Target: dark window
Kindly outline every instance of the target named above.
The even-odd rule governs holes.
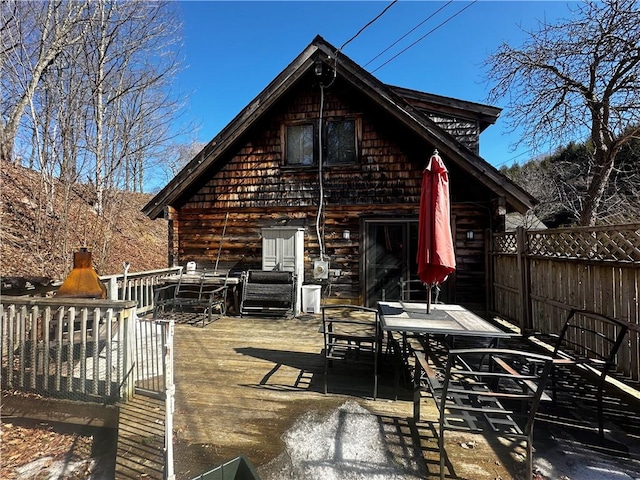
[[[286,164],[296,166],[305,166],[314,164],[314,131],[313,124],[307,124],[288,125],[286,128]]]
[[[330,165],[341,164],[348,164],[356,162],[356,125],[355,120],[330,121],[327,123],[326,136],[326,164]]]

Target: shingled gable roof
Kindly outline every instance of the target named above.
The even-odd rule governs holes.
[[[500,196],[504,197],[517,211],[524,213],[536,202],[534,198],[504,176],[499,171],[459,142],[441,128],[423,112],[421,108],[412,106],[415,101],[428,100],[443,104],[449,102],[483,116],[482,126],[488,124],[492,115],[498,116],[500,110],[478,104],[474,104],[385,85],[336,49],[318,35],[306,49],[290,64],[174,177],[141,211],[154,220],[162,215],[165,206],[171,205],[203,174],[208,170],[243,133],[275,105],[290,88],[311,69],[318,58],[332,68],[336,68],[337,75],[349,82],[400,122],[433,145],[448,162],[453,162]]]
[[[426,113],[439,113],[452,115],[463,118],[472,119],[478,121],[480,128],[480,132],[484,131],[487,127],[495,123],[500,114],[502,109],[495,107],[468,101],[438,95],[405,88],[397,86],[386,85],[415,108]]]

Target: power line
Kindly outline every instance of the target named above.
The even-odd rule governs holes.
[[[376,21],[390,9],[398,0],[393,0],[383,11],[370,21],[364,26],[352,37],[343,44],[338,50],[340,52],[343,48],[357,37],[367,28]]]
[[[401,51],[379,66],[371,72],[372,74],[401,55],[431,34],[460,14],[465,10],[478,1],[479,0],[475,0],[470,3],[448,18],[437,26],[431,30],[414,42]]]
[[[365,64],[363,66],[365,67],[377,59],[413,32],[437,14],[446,7],[454,1],[450,0],[446,4],[442,6],[402,36]]]
[[[529,150],[525,151],[505,160],[495,165],[496,168],[500,167],[522,156],[530,153],[533,152],[533,148]]]

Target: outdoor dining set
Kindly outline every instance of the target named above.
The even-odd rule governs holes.
[[[537,339],[527,331],[526,339],[523,332],[501,328],[461,305],[438,303],[439,286],[457,269],[450,226],[447,170],[435,151],[424,171],[419,218],[417,268],[414,278],[400,280],[401,294],[415,282],[426,291],[426,302],[411,301],[402,295],[396,300],[383,300],[372,306],[342,303],[335,299],[326,299],[320,307],[319,333],[323,336],[323,392],[328,394],[340,370],[364,365],[367,373],[356,377],[360,382],[372,376],[372,399],[377,400],[380,371],[390,363],[395,373],[396,398],[401,379],[413,391],[413,419],[416,425],[422,423],[421,408],[425,402],[434,402],[438,415],[430,421],[436,425],[440,458],[440,478],[445,479],[445,434],[449,431],[493,434],[525,443],[527,478],[532,478],[533,467],[532,448],[534,422],[541,404],[554,404],[563,385],[557,380],[560,369],[575,369],[596,379],[597,430],[601,439],[604,434],[603,392],[607,375],[615,365],[617,353],[627,333],[628,324],[596,312],[572,309],[565,316],[561,330],[552,336]],[[244,272],[240,278],[207,273],[182,275],[170,284],[156,289],[154,316],[167,308],[201,310],[204,320],[212,321],[212,315],[225,315],[228,304],[232,304],[236,314],[291,315],[295,294],[290,272],[272,271]]]
[[[324,363],[323,390],[326,395],[331,389],[332,375],[358,369],[358,381],[365,381],[371,375],[373,401],[378,397],[379,377],[383,367],[393,366],[396,399],[400,381],[413,391],[413,417],[416,425],[427,420],[420,415],[424,402],[434,402],[439,418],[430,420],[438,425],[437,433],[441,464],[440,471],[444,479],[446,453],[444,437],[447,431],[487,433],[524,442],[528,473],[532,473],[532,445],[534,420],[541,404],[553,404],[562,385],[556,381],[558,369],[577,368],[596,379],[597,418],[598,434],[603,438],[604,426],[602,399],[606,376],[615,365],[617,352],[627,334],[628,324],[595,312],[572,309],[565,319],[562,330],[556,335],[528,344],[528,348],[514,348],[511,340],[522,340],[522,333],[504,329],[460,305],[402,300],[379,301],[375,307],[325,302],[320,308],[320,313]],[[229,307],[242,314],[245,301],[242,290],[247,282],[246,274],[239,278],[203,271],[185,273],[156,288],[154,316],[164,314],[165,310],[197,311],[203,326],[226,314]],[[265,305],[278,309],[276,315],[288,315],[290,307],[272,303],[284,299],[289,306],[291,295],[286,287],[291,282],[277,283],[278,293],[271,295],[268,284],[260,284],[261,280],[272,282],[275,272],[259,272],[254,275],[255,291],[275,300],[266,304],[257,297],[253,298],[248,313],[264,315]],[[585,340],[593,335],[599,339],[596,346]]]
[[[445,476],[445,434],[448,430],[475,433],[492,433],[498,436],[524,442],[529,479],[533,470],[532,449],[534,420],[541,403],[553,403],[561,386],[556,380],[559,369],[570,368],[587,369],[597,380],[597,423],[601,439],[604,431],[602,400],[605,377],[615,363],[616,353],[627,332],[627,326],[622,322],[590,311],[572,310],[565,320],[563,330],[552,339],[545,339],[548,351],[541,347],[517,348],[508,345],[509,340],[520,337],[519,333],[506,331],[459,305],[432,304],[428,313],[426,303],[397,302],[378,302],[377,308],[348,305],[326,305],[322,307],[322,327],[325,357],[324,392],[328,392],[330,371],[339,362],[346,364],[369,364],[373,377],[372,397],[376,399],[382,359],[393,359],[396,372],[396,389],[400,377],[408,375],[413,394],[413,414],[416,424],[422,423],[421,406],[426,402],[433,401],[438,411],[437,426],[441,479]],[[598,332],[599,344],[596,349],[581,341],[587,333]]]

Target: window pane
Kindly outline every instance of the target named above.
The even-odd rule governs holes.
[[[286,141],[287,145],[286,162],[289,165],[313,165],[313,124],[303,124],[301,125],[292,125],[287,127],[287,137]]]
[[[327,126],[327,137],[326,141],[327,149],[327,164],[335,164],[356,163],[356,153],[355,146],[356,142],[355,135],[355,120],[346,120],[344,121],[337,121],[329,122]]]

